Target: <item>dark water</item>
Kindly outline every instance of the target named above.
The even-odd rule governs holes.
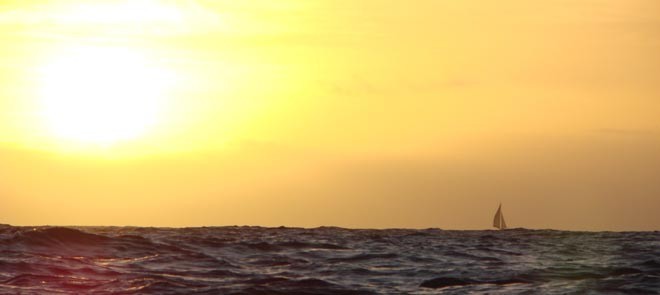
[[[353,230],[338,228],[301,229],[297,228],[226,227],[173,229],[161,228],[91,227],[72,228],[44,227],[40,228],[0,226],[0,294],[332,294],[462,294],[468,292],[498,294],[577,294],[594,293],[633,294],[658,294],[660,287],[660,232],[600,232],[596,233],[541,230],[476,231],[410,230]]]

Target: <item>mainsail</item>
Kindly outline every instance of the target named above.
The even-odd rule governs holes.
[[[499,229],[505,229],[507,228],[503,215],[501,208],[501,203],[495,215],[493,223],[493,226]]]

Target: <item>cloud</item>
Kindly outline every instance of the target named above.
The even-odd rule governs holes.
[[[398,94],[403,95],[427,93],[433,93],[450,90],[466,89],[474,87],[478,85],[478,81],[475,79],[464,78],[428,79],[422,77],[422,79],[412,79],[409,77],[401,77],[395,76],[395,81],[386,81],[382,79],[379,81],[372,79],[367,79],[359,75],[355,75],[336,81],[321,81],[321,84],[325,86],[329,93],[339,95],[389,95]]]
[[[611,128],[603,128],[601,129],[596,129],[592,132],[603,134],[613,135],[628,136],[650,136],[659,134],[657,130],[647,129],[633,129]]]
[[[42,31],[47,28],[52,29],[97,30],[101,29],[107,32],[118,32],[122,34],[133,34],[154,33],[172,35],[222,28],[222,18],[218,13],[205,9],[194,1],[178,2],[154,1],[142,1],[115,1],[99,2],[77,1],[55,1],[42,4],[23,5],[19,6],[15,5],[0,8],[0,25],[20,25],[28,30],[35,29]]]

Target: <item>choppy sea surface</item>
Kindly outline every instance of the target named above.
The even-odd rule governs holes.
[[[660,294],[660,232],[573,232],[549,230],[461,231],[395,229],[385,230],[361,230],[330,227],[312,228],[212,227],[194,228],[81,227],[0,227],[0,294],[439,294],[487,293],[492,294]]]

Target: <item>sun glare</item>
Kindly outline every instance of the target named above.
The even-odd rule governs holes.
[[[51,61],[41,68],[41,79],[40,95],[43,119],[46,126],[54,136],[62,140],[86,144],[111,145],[118,142],[137,138],[147,133],[159,121],[159,114],[164,106],[166,98],[166,90],[172,79],[168,72],[151,64],[147,56],[135,49],[123,48],[89,47],[77,47],[58,54]]]
[[[100,24],[108,24],[112,25],[123,24],[141,24],[165,22],[172,23],[179,23],[183,21],[183,13],[174,5],[167,5],[159,1],[147,0],[132,0],[128,1],[116,1],[104,2],[80,3],[74,6],[67,6],[54,18],[60,23]]]

